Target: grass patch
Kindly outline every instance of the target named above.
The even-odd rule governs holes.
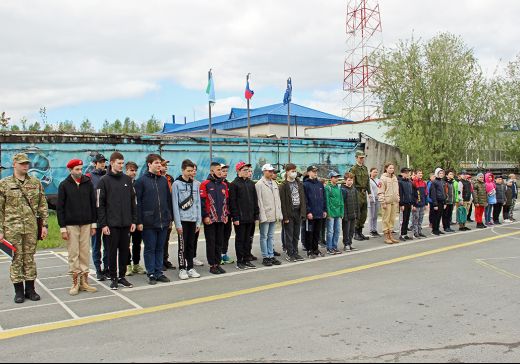
[[[48,237],[43,241],[38,242],[38,250],[48,249],[52,249],[61,248],[65,247],[65,244],[61,237],[60,229],[58,224],[56,212],[52,210],[49,210],[49,218],[48,222],[49,226],[48,232]]]

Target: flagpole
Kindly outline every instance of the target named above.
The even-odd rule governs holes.
[[[210,161],[210,165],[213,161],[213,157],[212,138],[212,110],[211,106],[212,102],[210,101],[208,102],[209,106],[209,143]]]
[[[249,164],[253,163],[250,161],[252,160],[251,155],[251,131],[250,112],[250,98],[247,98],[247,117],[248,141],[248,162]],[[250,74],[248,74],[246,80],[248,83]]]
[[[288,107],[288,163],[291,163],[291,127],[290,108],[290,103],[289,101],[287,105]]]

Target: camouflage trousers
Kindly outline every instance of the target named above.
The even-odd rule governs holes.
[[[37,242],[36,234],[12,234],[6,234],[6,238],[16,249],[10,269],[10,277],[13,284],[36,280],[37,276],[37,270],[35,261],[35,257]]]
[[[360,215],[356,223],[356,229],[361,230],[363,230],[366,221],[368,216],[368,204],[366,191],[365,193],[358,192],[359,199]]]

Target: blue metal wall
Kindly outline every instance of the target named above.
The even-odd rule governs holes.
[[[0,135],[0,160],[2,165],[9,168],[0,172],[2,178],[12,174],[12,157],[19,152],[26,152],[32,161],[30,173],[42,181],[47,194],[56,195],[59,184],[69,174],[65,166],[71,158],[81,158],[85,164],[85,172],[91,170],[90,162],[97,153],[102,153],[108,158],[113,151],[123,152],[126,161],[133,161],[140,165],[142,174],[145,170],[145,156],[150,153],[159,153],[165,158],[171,161],[169,173],[175,176],[179,175],[182,160],[189,158],[199,166],[198,180],[203,180],[209,173],[210,160],[209,155],[208,138],[200,138],[178,137],[174,138],[152,137],[143,137],[137,138],[114,136],[104,139],[93,136],[63,137],[56,141],[43,135],[18,137]],[[298,139],[291,142],[292,161],[304,171],[308,165],[317,165],[320,169],[320,176],[325,177],[331,169],[343,173],[353,165],[355,151],[358,146],[357,142],[325,140],[308,140]],[[288,161],[288,148],[286,140],[268,139],[252,139],[252,161],[255,171],[254,178],[261,178],[261,166],[265,163],[271,163],[280,168]],[[226,138],[213,138],[214,161],[232,165],[229,179],[234,179],[235,174],[233,166],[241,160],[247,161],[247,140],[243,138]]]

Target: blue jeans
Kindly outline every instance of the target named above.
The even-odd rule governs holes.
[[[327,218],[327,249],[330,250],[337,249],[340,235],[340,231],[342,224],[342,218]]]
[[[274,258],[274,236],[276,224],[275,222],[271,223],[268,222],[264,223],[260,223],[260,242],[262,254],[263,258]]]
[[[492,214],[494,205],[488,205],[485,210],[485,221],[486,223],[490,223],[492,220]]]
[[[101,264],[103,264],[104,269],[108,271],[109,266],[108,261],[108,252],[107,243],[102,233],[102,229],[97,227],[96,231],[96,235],[91,237],[92,249],[92,257],[93,263],[96,269],[96,272],[101,272],[102,268]],[[103,245],[103,255],[102,257],[101,248]]]
[[[163,275],[163,270],[162,272],[163,265],[164,243],[167,237],[168,229],[143,229],[144,255],[145,266],[148,276],[154,276],[156,279]]]

